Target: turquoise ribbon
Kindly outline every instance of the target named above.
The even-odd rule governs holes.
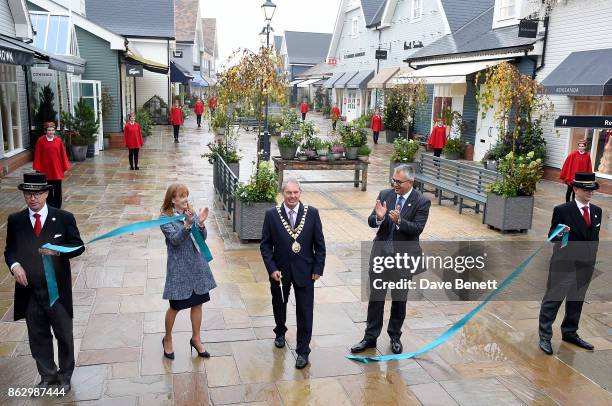
[[[43,245],[42,248],[64,253],[70,253],[94,242],[136,232],[170,223],[179,220],[181,220],[187,216],[183,214],[175,216],[133,223],[122,226],[95,238],[80,246],[72,247],[61,246],[48,243]],[[51,307],[59,298],[58,288],[53,263],[51,256],[43,255],[43,264],[44,270],[50,302]],[[208,262],[213,260],[212,254],[203,237],[201,231],[196,231],[197,227],[191,227],[191,234],[194,238],[204,259]]]
[[[514,279],[523,272],[534,257],[544,248],[545,244],[558,236],[566,226],[562,224],[559,224],[544,243],[524,261],[507,277],[502,281],[498,288],[494,290],[476,307],[453,325],[439,337],[414,352],[399,354],[393,354],[375,357],[368,357],[348,355],[346,358],[364,363],[406,359],[413,358],[434,349],[448,340],[456,333],[460,330],[489,302],[498,294],[508,286],[509,286]],[[561,248],[567,245],[569,234],[565,233],[562,238]]]

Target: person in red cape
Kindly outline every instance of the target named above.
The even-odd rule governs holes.
[[[144,142],[140,126],[135,120],[134,113],[130,113],[129,121],[125,124],[124,129],[124,142],[125,146],[129,149],[129,158],[130,170],[139,170],[138,162],[139,158],[139,150],[144,144]]]
[[[569,154],[565,160],[560,173],[560,179],[567,185],[566,198],[566,202],[573,200],[575,196],[572,185],[576,172],[592,172],[592,166],[590,154],[586,153],[587,142],[583,139],[577,142],[578,149]]]
[[[336,128],[337,122],[339,120],[340,116],[340,110],[337,105],[338,104],[334,104],[334,105],[331,109],[330,114],[332,122],[332,128],[335,132]]]
[[[378,144],[379,135],[380,130],[381,132],[382,126],[382,120],[380,115],[379,114],[378,110],[375,110],[375,112],[371,120],[371,129],[373,133],[373,136],[374,144]]]
[[[215,96],[211,96],[208,101],[208,106],[210,111],[211,119],[217,107],[217,99]]]
[[[309,106],[305,99],[300,105],[300,110],[302,117],[302,121],[304,121],[306,117],[307,112],[309,111]]]
[[[447,142],[446,135],[446,129],[442,121],[442,118],[438,117],[429,137],[428,145],[432,147],[434,151],[434,156],[440,157],[442,149],[443,149]]]
[[[194,107],[194,112],[196,115],[197,123],[199,129],[201,126],[201,118],[204,111],[204,105],[199,96],[196,100]]]
[[[70,165],[63,140],[55,135],[55,122],[47,122],[44,124],[45,134],[38,139],[35,145],[35,151],[33,165],[33,170],[46,175],[48,183],[53,187],[49,192],[48,202],[50,206],[61,209],[62,201],[62,181],[64,178],[64,173],[70,169]]]
[[[174,105],[170,111],[170,124],[173,125],[174,135],[174,142],[177,143],[179,142],[179,133],[180,127],[183,123],[183,119],[182,110],[179,104],[179,100],[175,100]]]

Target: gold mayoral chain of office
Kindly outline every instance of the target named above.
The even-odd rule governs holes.
[[[297,239],[301,233],[304,226],[308,209],[308,205],[304,205],[304,212],[300,222],[296,229],[292,229],[292,228],[282,215],[281,210],[282,205],[276,207],[280,218],[283,225],[288,233],[294,241],[291,248],[294,253],[299,253],[301,249],[301,245],[297,241]]]

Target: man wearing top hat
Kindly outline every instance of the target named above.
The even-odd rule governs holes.
[[[4,255],[6,263],[16,282],[14,298],[14,321],[25,318],[27,327],[31,353],[36,362],[38,371],[41,376],[40,389],[56,385],[65,392],[70,391],[70,380],[75,366],[73,332],[72,279],[69,259],[84,253],[84,247],[66,254],[39,248],[47,243],[65,246],[83,246],[74,216],[70,213],[47,205],[46,201],[52,186],[47,183],[46,175],[39,173],[25,173],[24,182],[17,187],[23,192],[27,208],[9,216],[7,224],[7,235]],[[42,255],[51,255],[59,299],[51,304],[48,289],[53,283],[48,285],[43,266]],[[58,343],[59,371],[55,363],[51,328]]]
[[[590,202],[593,196],[593,192],[600,187],[595,180],[595,174],[591,172],[576,172],[572,185],[576,200],[554,207],[550,233],[560,224],[567,225],[562,234],[568,233],[568,243],[567,247],[561,247],[561,236],[556,238],[550,263],[546,292],[542,301],[539,318],[540,349],[548,355],[553,353],[551,344],[552,332],[552,327],[561,304],[565,300],[565,316],[561,326],[562,340],[588,350],[593,350],[594,346],[580,338],[577,331],[585,295],[592,276],[596,260],[602,215],[602,209]]]

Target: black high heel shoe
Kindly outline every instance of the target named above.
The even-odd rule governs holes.
[[[175,357],[174,352],[170,353],[166,353],[165,351],[164,342],[164,337],[162,337],[162,346],[164,357],[168,358],[173,360]]]
[[[200,353],[194,344],[192,339],[190,339],[191,352],[193,355],[193,349],[195,349],[199,356],[205,358],[210,358],[210,355],[206,350]]]

